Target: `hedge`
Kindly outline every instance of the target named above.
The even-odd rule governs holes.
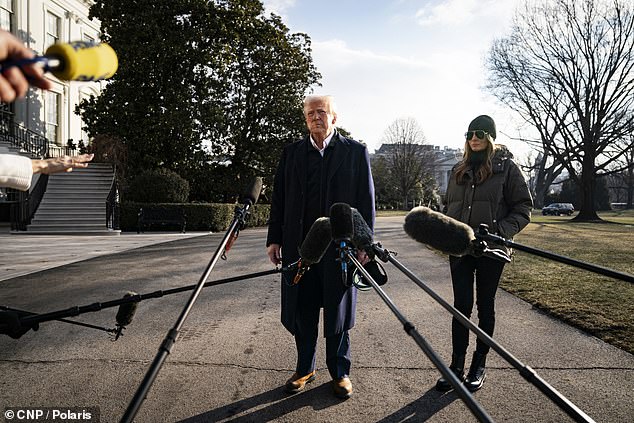
[[[180,208],[184,209],[186,218],[186,231],[206,231],[217,232],[226,231],[234,218],[235,207],[241,205],[229,204],[207,203],[145,203],[127,202],[121,204],[120,223],[120,227],[122,231],[137,231],[137,221],[139,209],[143,207],[160,208],[168,209],[173,208]],[[270,209],[270,205],[264,204],[257,204],[250,209],[250,214],[246,223],[246,227],[254,227],[267,225]]]

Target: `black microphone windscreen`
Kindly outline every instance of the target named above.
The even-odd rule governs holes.
[[[344,240],[350,241],[352,238],[354,230],[352,212],[351,207],[345,203],[334,203],[330,209],[330,219],[332,234],[332,238],[337,242]]]
[[[256,204],[262,189],[263,181],[261,177],[256,177],[252,182],[244,193],[242,197],[243,203],[249,202],[251,205]]]
[[[474,231],[471,227],[463,223],[445,215],[434,211],[426,207],[421,206],[411,210],[405,218],[404,229],[407,234],[415,240],[447,254],[458,256],[467,254],[471,245],[471,241],[475,239]]]
[[[371,246],[373,242],[373,235],[372,231],[365,220],[361,214],[356,208],[352,208],[353,226],[353,233],[352,242],[357,249],[361,249],[367,252],[372,250]]]
[[[129,302],[120,305],[116,317],[116,322],[118,326],[125,326],[131,323],[132,320],[137,308],[138,302]],[[133,292],[129,292],[124,295],[124,299],[125,298],[137,295],[137,293]]]
[[[318,263],[322,258],[331,242],[331,225],[329,217],[319,217],[313,224],[309,230],[299,250],[300,256],[306,265]]]

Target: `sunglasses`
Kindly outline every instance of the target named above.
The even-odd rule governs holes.
[[[477,138],[481,140],[485,138],[485,134],[486,135],[490,134],[486,131],[482,130],[477,130],[473,131],[467,131],[465,134],[466,140],[468,140],[472,139],[473,135],[475,134]]]

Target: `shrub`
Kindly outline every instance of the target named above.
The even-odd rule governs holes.
[[[183,203],[188,200],[189,192],[189,183],[173,171],[166,169],[157,169],[143,172],[131,181],[130,185],[127,191],[127,200],[142,203]]]
[[[234,217],[235,204],[201,203],[173,203],[169,204],[161,203],[149,203],[126,202],[121,205],[121,214],[120,223],[122,231],[132,231],[136,232],[138,212],[141,207],[146,208],[158,207],[166,209],[173,208],[180,208],[184,209],[186,218],[186,231],[206,231],[217,232],[226,231],[231,223]],[[247,227],[264,226],[268,221],[270,205],[257,205],[252,208],[249,218],[246,223]]]

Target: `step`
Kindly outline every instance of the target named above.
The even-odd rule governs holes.
[[[106,210],[95,210],[97,209],[89,211],[83,210],[51,211],[47,211],[39,212],[34,216],[33,220],[37,219],[40,220],[53,219],[57,219],[61,218],[69,220],[80,219],[98,219],[105,218],[106,214]]]
[[[105,220],[100,223],[80,223],[66,224],[54,223],[45,223],[33,224],[28,226],[27,230],[66,230],[70,229],[77,230],[95,230],[106,229],[106,224]]]
[[[52,196],[48,196],[45,194],[42,200],[42,202],[54,201],[58,202],[65,201],[74,202],[72,201],[80,202],[88,200],[101,200],[105,201],[107,198],[107,193],[103,193],[97,192],[94,193],[90,192],[78,192],[66,191],[64,192],[57,192]]]
[[[11,233],[23,235],[84,235],[101,236],[108,235],[117,236],[121,234],[120,230],[101,229],[85,230],[80,230],[80,231],[71,229],[63,228],[52,230],[33,230],[27,227],[27,231],[15,231]]]
[[[89,203],[81,204],[81,208],[76,205],[69,205],[65,203],[61,204],[55,204],[49,203],[45,204],[41,204],[36,212],[45,212],[58,213],[62,212],[78,210],[85,211],[95,211],[106,210],[105,202],[97,202],[93,203]]]

